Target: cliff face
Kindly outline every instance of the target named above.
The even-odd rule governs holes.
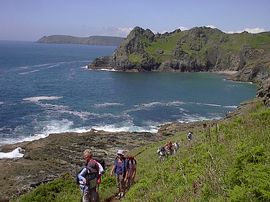
[[[139,27],[135,27],[115,51],[112,56],[103,57],[95,59],[88,67],[93,69],[108,68],[113,68],[120,71],[178,71],[183,72],[188,71],[192,72],[203,71],[220,71],[229,70],[238,72],[233,79],[247,81],[263,82],[270,76],[270,32],[266,32],[257,34],[252,34],[245,32],[237,34],[226,34],[219,30],[205,27],[196,27],[186,31],[176,30],[174,32],[162,34],[155,34],[149,29],[145,30]]]
[[[52,35],[50,36],[45,36],[38,40],[37,42],[40,43],[49,43],[68,44],[76,44],[95,45],[100,45],[117,46],[125,39],[121,37],[102,36],[98,36],[82,37],[78,37],[63,35]]]

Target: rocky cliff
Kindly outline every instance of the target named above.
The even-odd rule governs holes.
[[[139,27],[135,27],[115,51],[112,56],[101,57],[96,59],[88,67],[93,69],[108,68],[113,68],[120,71],[178,71],[182,72],[215,71],[223,71],[228,70],[237,72],[233,79],[237,80],[258,82],[259,84],[264,83],[264,86],[268,84],[263,82],[270,76],[270,32],[266,32],[257,34],[251,34],[247,32],[232,34],[227,34],[219,30],[206,27],[196,27],[189,30],[182,31],[178,29],[171,33],[155,34],[149,29],[143,29]],[[269,91],[265,93],[265,95],[269,94]],[[263,89],[267,89],[265,86]]]
[[[82,37],[78,37],[63,35],[52,35],[50,36],[45,36],[38,40],[37,42],[40,43],[49,43],[68,44],[76,44],[95,45],[100,45],[117,46],[125,39],[121,37],[102,36],[98,36]]]

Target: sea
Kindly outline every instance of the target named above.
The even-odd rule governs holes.
[[[87,65],[96,57],[112,54],[116,47],[105,46],[70,45],[58,44],[43,44],[31,42],[0,41],[0,145],[10,144],[22,141],[30,141],[45,137],[52,133],[73,132],[85,132],[93,129],[114,132],[122,131],[141,132],[156,132],[161,124],[173,122],[190,122],[215,119],[220,119],[230,112],[234,110],[244,101],[255,97],[257,87],[251,83],[245,83],[226,80],[224,76],[211,73],[162,73],[158,72],[136,73],[129,73],[105,70],[99,71],[87,69]]]

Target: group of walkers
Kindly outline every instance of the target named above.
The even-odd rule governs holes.
[[[82,193],[82,202],[98,202],[99,198],[98,189],[101,182],[101,177],[104,173],[105,167],[105,163],[94,159],[91,150],[87,149],[83,153],[83,157],[85,161],[85,165],[82,170],[78,173],[77,180],[79,185]],[[118,150],[112,168],[110,172],[110,176],[115,175],[118,189],[118,199],[120,199],[124,196],[126,191],[131,187],[134,181],[136,175],[136,171],[137,163],[134,156],[124,154],[124,150]],[[179,143],[173,143],[169,140],[166,144],[157,151],[161,158],[163,155],[163,151],[162,149],[170,151],[169,154],[175,154],[179,147]],[[193,134],[194,133],[190,132],[186,135],[189,142],[193,139]]]
[[[87,149],[83,152],[83,157],[85,161],[85,165],[83,169],[79,173],[77,177],[78,182],[82,193],[82,202],[98,202],[99,198],[98,189],[101,182],[101,177],[104,172],[104,164],[102,167],[101,163],[94,159],[91,150]],[[110,173],[111,176],[115,175],[118,189],[118,199],[122,198],[133,183],[136,175],[136,169],[137,163],[134,157],[130,155],[125,155],[123,150],[118,150],[114,162],[113,166]]]

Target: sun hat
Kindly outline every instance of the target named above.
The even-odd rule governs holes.
[[[117,155],[123,155],[124,157],[124,150],[121,150],[121,149],[117,151]]]

